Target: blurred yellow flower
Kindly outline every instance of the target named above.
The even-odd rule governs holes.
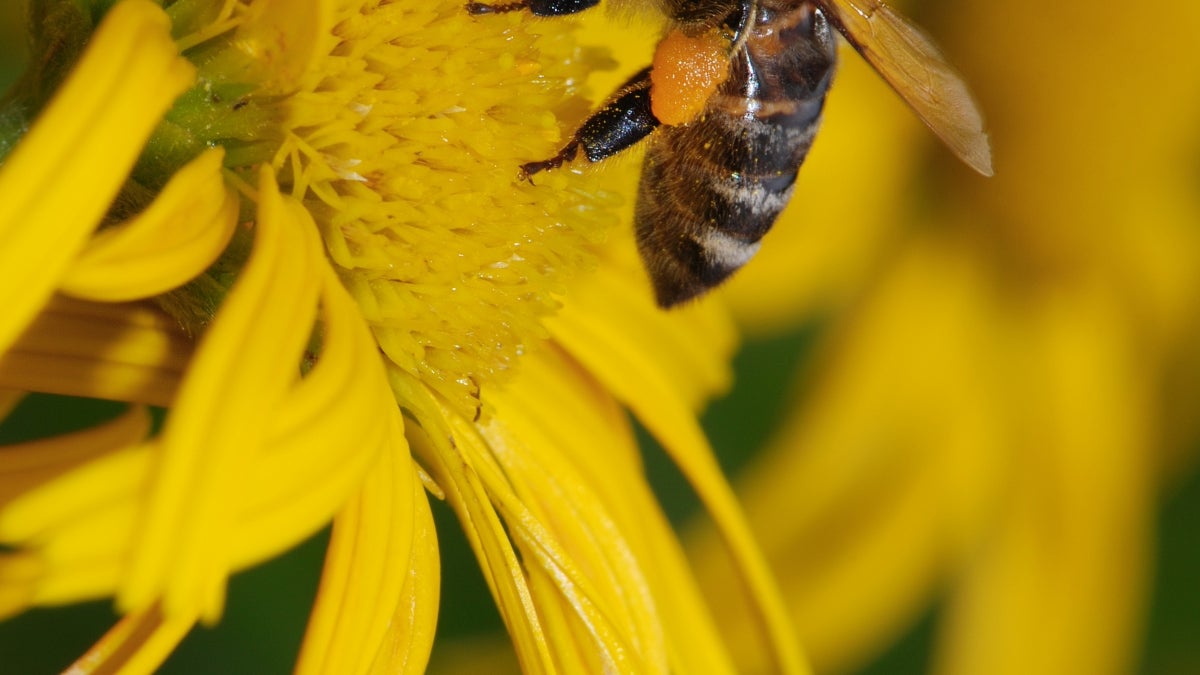
[[[10,95],[0,124],[0,297],[0,382],[4,411],[19,416],[25,392],[46,392],[130,402],[127,411],[90,429],[0,446],[0,615],[112,595],[124,618],[72,667],[72,672],[153,672],[196,622],[220,619],[229,574],[279,554],[334,520],[325,569],[296,670],[303,673],[421,672],[428,658],[437,610],[439,563],[427,492],[445,500],[459,517],[526,672],[734,672],[730,656],[643,474],[623,405],[663,442],[706,503],[730,548],[778,671],[807,671],[780,598],[694,417],[698,406],[727,385],[735,332],[719,304],[703,304],[669,315],[656,310],[625,233],[602,245],[631,174],[554,172],[534,186],[514,180],[520,162],[547,154],[586,107],[578,89],[601,57],[576,42],[574,21],[536,22],[521,14],[471,18],[460,2],[272,1],[33,0],[32,67]],[[145,406],[167,409],[160,430]]]
[[[1200,55],[1188,47],[1200,26],[1200,4],[1176,0],[1136,13],[1116,1],[930,3],[923,15],[974,87],[990,120],[997,177],[981,180],[954,164],[866,67],[849,51],[830,97],[825,130],[806,165],[791,209],[765,242],[761,255],[727,290],[743,327],[767,336],[816,318],[832,318],[798,385],[799,401],[767,449],[737,486],[781,583],[800,634],[819,672],[847,672],[866,664],[940,600],[932,671],[946,674],[1132,673],[1143,636],[1159,489],[1190,462],[1183,451],[1194,442],[1200,305],[1200,200],[1195,171],[1200,149]],[[719,593],[725,569],[702,531],[693,543],[724,631],[736,645],[754,645],[731,596]],[[743,670],[755,673],[763,662],[749,650],[736,655]]]

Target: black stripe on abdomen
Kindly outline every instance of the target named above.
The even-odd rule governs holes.
[[[653,280],[660,304],[668,306],[700,294],[724,280],[754,256],[762,236],[769,230],[791,196],[798,167],[812,142],[816,119],[800,130],[760,120],[738,120],[713,111],[689,126],[664,128],[653,139],[644,163],[636,216],[639,249]]]

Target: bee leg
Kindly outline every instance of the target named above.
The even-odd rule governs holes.
[[[466,7],[468,13],[475,15],[516,11],[528,8],[532,14],[539,16],[558,16],[576,13],[594,6],[598,4],[599,0],[524,0],[516,2],[493,4],[473,2],[467,2]]]
[[[564,163],[573,159],[581,148],[589,162],[597,162],[612,156],[636,144],[661,124],[651,111],[650,90],[650,68],[646,68],[632,77],[613,94],[605,105],[590,116],[578,129],[571,140],[558,154],[546,160],[527,163],[520,167],[520,177],[527,180],[532,175],[545,170],[558,168]]]
[[[520,165],[518,179],[532,182],[531,176],[539,172],[560,167],[564,163],[573,160],[577,154],[581,143],[576,138],[569,142],[557,155],[545,160],[527,163]]]

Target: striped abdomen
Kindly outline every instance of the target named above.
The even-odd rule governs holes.
[[[636,213],[638,247],[653,282],[659,304],[667,308],[713,288],[748,261],[792,194],[796,174],[813,141],[836,56],[836,43],[821,12],[807,3],[764,1],[757,23],[743,48],[733,55],[730,77],[710,99],[703,115],[688,124],[661,128],[652,139],[644,162]],[[772,11],[776,3],[785,11]]]

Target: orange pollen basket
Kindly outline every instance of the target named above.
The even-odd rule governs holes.
[[[657,47],[650,76],[652,84],[650,94],[653,115],[664,125],[680,125],[692,121],[702,113],[710,97],[729,76],[729,42],[715,28],[697,36],[688,36],[676,28],[667,34]]]

